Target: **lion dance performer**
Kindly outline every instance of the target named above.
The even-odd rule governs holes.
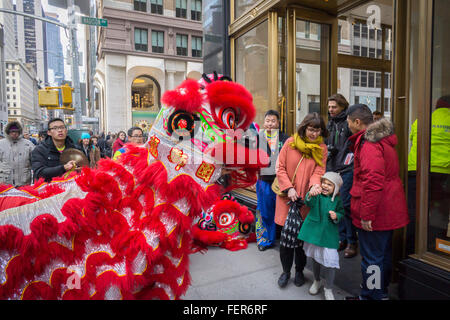
[[[165,93],[162,99],[163,105],[149,134],[149,139],[144,146],[128,145],[127,152],[117,161],[106,159],[100,161],[97,169],[83,168],[81,173],[55,179],[49,183],[38,181],[34,185],[16,189],[11,186],[0,186],[0,299],[179,299],[186,291],[190,283],[189,270],[189,255],[192,243],[192,227],[201,216],[201,212],[220,198],[220,194],[234,188],[255,184],[258,169],[269,164],[267,154],[257,149],[252,149],[226,134],[227,130],[245,130],[252,122],[255,112],[250,93],[241,85],[230,81],[215,73],[199,81],[187,79],[176,89]],[[227,173],[225,186],[216,183],[225,168]]]

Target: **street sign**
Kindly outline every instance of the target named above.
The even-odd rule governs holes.
[[[91,17],[82,16],[81,18],[81,22],[82,24],[98,26],[103,27],[107,27],[108,24],[106,19],[95,18]]]

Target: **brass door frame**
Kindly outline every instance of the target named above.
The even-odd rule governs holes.
[[[423,80],[423,85],[413,89],[410,104],[415,104],[417,108],[418,112],[417,159],[416,182],[417,186],[416,199],[416,234],[415,253],[411,257],[445,270],[450,271],[450,260],[432,252],[428,251],[427,245],[428,239],[429,186],[430,160],[431,116],[432,107],[431,103],[432,79],[432,71],[433,19],[433,9],[434,1],[419,1],[420,5],[420,20],[418,54],[422,57],[419,61],[415,74],[410,76],[418,77]]]
[[[328,44],[322,43],[320,49],[321,61],[326,61],[320,63],[321,69],[320,84],[321,82],[320,99],[320,105],[321,115],[326,118],[327,112],[327,97],[337,90],[337,65],[338,35],[337,36],[338,18],[325,12],[296,5],[291,5],[286,10],[287,37],[286,41],[287,73],[287,93],[286,100],[287,126],[286,130],[287,134],[291,134],[295,132],[296,128],[296,108],[295,104],[296,98],[296,64],[297,60],[296,53],[296,22],[298,19],[312,22],[320,24],[327,24],[330,28]],[[323,59],[324,55],[328,55],[327,59]],[[321,37],[321,42],[324,41]]]

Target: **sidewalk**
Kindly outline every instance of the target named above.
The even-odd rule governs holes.
[[[283,289],[279,288],[277,282],[282,271],[281,266],[278,247],[261,252],[257,248],[255,243],[250,243],[247,249],[233,252],[225,249],[210,246],[205,254],[197,253],[190,255],[190,263],[191,285],[186,294],[180,298],[186,300],[324,300],[323,287],[317,296],[312,296],[308,292],[313,280],[313,275],[309,268],[305,268],[304,273],[307,282],[302,287],[297,287],[293,284],[294,266],[292,270],[290,283]],[[336,300],[342,300],[351,294],[335,286],[333,292]]]

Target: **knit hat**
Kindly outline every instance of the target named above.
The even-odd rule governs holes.
[[[84,139],[90,139],[90,137],[89,133],[84,133],[86,132],[82,133],[81,137],[82,141]]]
[[[334,201],[335,196],[339,193],[339,189],[342,187],[343,183],[343,181],[339,173],[333,172],[329,171],[331,172],[327,172],[320,178],[322,179],[326,179],[333,183],[335,187],[334,192],[332,196],[332,201]]]

